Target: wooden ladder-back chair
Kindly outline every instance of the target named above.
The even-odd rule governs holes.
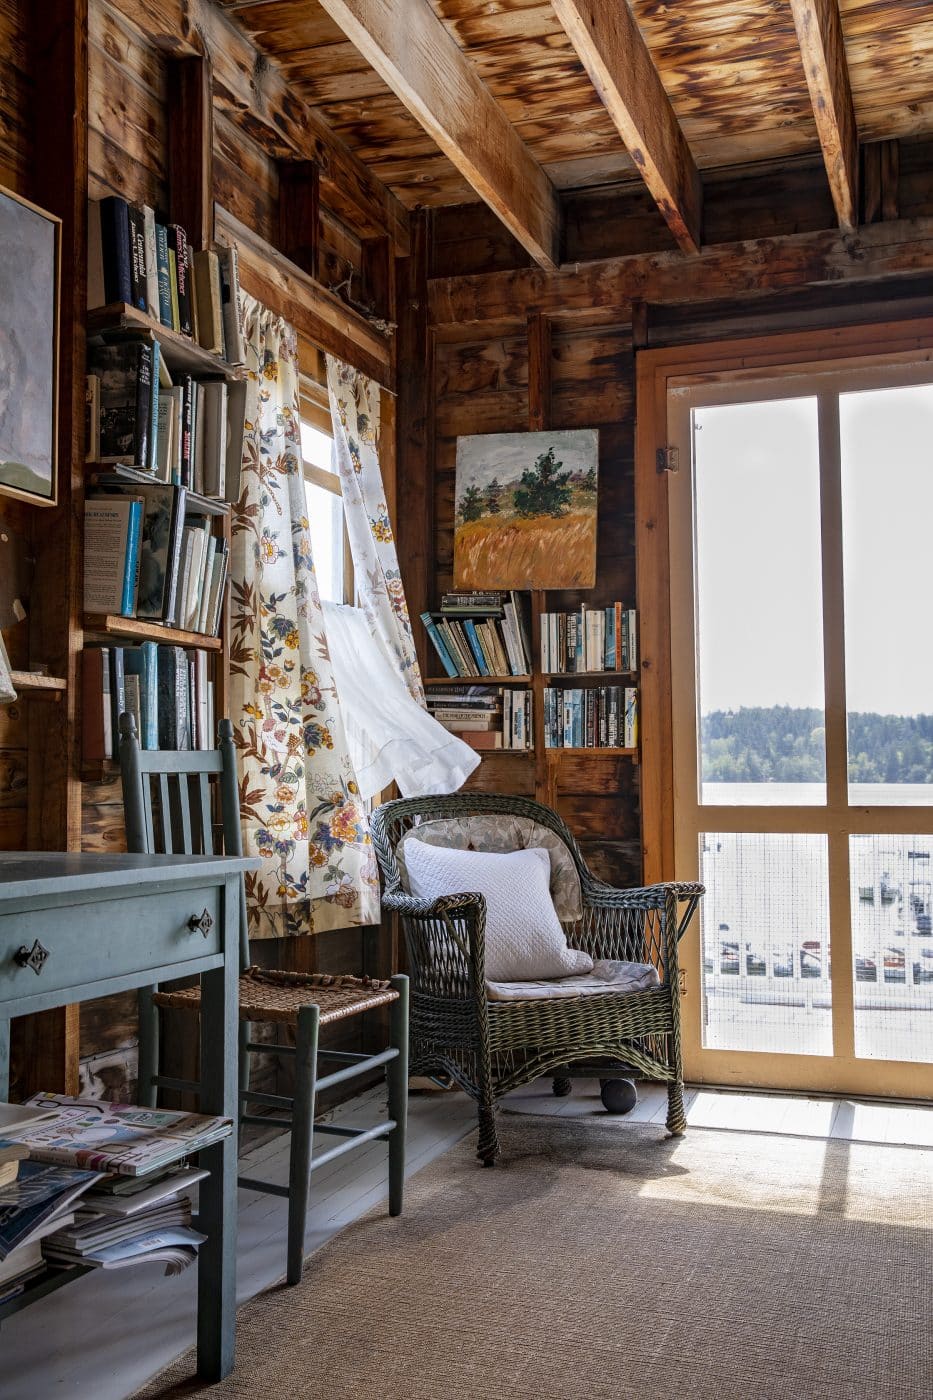
[[[383,804],[373,815],[370,828],[385,884],[383,909],[400,915],[407,946],[411,986],[411,1072],[449,1075],[478,1102],[480,1130],[478,1156],[490,1166],[499,1152],[495,1120],[495,1103],[506,1093],[544,1074],[554,1074],[554,1093],[570,1093],[572,1075],[614,1077],[627,1070],[668,1084],[667,1129],[674,1135],[685,1131],[677,946],[704,892],[703,885],[669,883],[623,891],[602,883],[591,874],[572,835],[560,817],[546,806],[518,796],[472,793],[402,799]],[[483,896],[463,891],[426,903],[407,892],[403,850],[405,839],[427,839],[436,844],[500,851],[526,845],[551,846],[552,896],[557,867],[571,880],[576,908],[572,921],[561,915],[570,946],[587,952],[595,959],[655,965],[660,983],[647,990],[545,998],[533,992],[519,1000],[492,1000],[487,994],[485,971],[486,903]]]
[[[240,1123],[290,1128],[289,1187],[240,1176],[240,1187],[288,1197],[288,1283],[300,1280],[311,1172],[352,1148],[379,1137],[389,1139],[389,1214],[401,1214],[404,1179],[408,1080],[408,977],[399,975],[385,982],[366,978],[268,971],[251,966],[245,900],[241,898],[239,1011],[240,1019]],[[229,719],[220,720],[217,750],[183,752],[140,749],[132,716],[120,716],[120,758],[128,851],[149,854],[243,854],[233,725]],[[139,995],[139,1102],[154,1107],[159,1087],[195,1091],[198,1085],[159,1074],[159,1007],[200,1012],[200,986],[175,989],[144,988]],[[314,1123],[316,1093],[383,1066],[389,1093],[388,1118],[366,1129]],[[319,1049],[319,1028],[381,1006],[390,1007],[390,1044],[380,1053],[368,1054]],[[294,1096],[249,1091],[249,1062],[252,1055],[295,1056]],[[250,1023],[288,1024],[295,1029],[295,1045],[252,1041]],[[313,1132],[342,1138],[331,1150],[313,1155]],[[242,1107],[249,1102],[291,1113],[291,1118],[251,1115]],[[333,1061],[338,1067],[318,1078],[318,1060]]]

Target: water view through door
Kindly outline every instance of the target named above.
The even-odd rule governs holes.
[[[930,370],[899,365],[684,386],[672,391],[668,409],[683,469],[670,480],[675,811],[678,872],[695,871],[707,886],[699,929],[685,948],[688,994],[684,1005],[688,1078],[877,1093],[930,1094],[933,1053],[933,636],[929,628],[933,542],[933,385]]]

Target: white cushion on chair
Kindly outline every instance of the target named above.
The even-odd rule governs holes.
[[[563,977],[591,971],[594,963],[587,953],[569,948],[549,892],[551,868],[548,852],[540,847],[504,853],[481,852],[435,846],[417,840],[406,847],[406,864],[412,895],[430,901],[446,894],[481,893],[486,901],[486,977],[492,981],[507,982]]]
[[[401,837],[395,851],[403,888],[409,890],[406,862],[407,847],[416,840],[443,847],[501,853],[537,847],[545,848],[550,858],[550,891],[558,917],[563,923],[579,920],[583,913],[581,884],[574,859],[564,841],[549,827],[528,817],[521,817],[511,812],[465,814],[421,822]]]
[[[661,982],[657,970],[652,964],[598,960],[594,964],[591,972],[554,980],[504,981],[497,982],[487,981],[486,987],[488,999],[497,1001],[534,1000],[612,994],[618,995],[638,993],[658,987]]]

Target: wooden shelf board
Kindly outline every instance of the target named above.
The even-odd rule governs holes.
[[[545,681],[558,682],[588,680],[600,680],[616,678],[635,678],[638,673],[630,671],[591,671],[587,672],[543,672]]]
[[[18,670],[10,672],[14,687],[19,692],[30,691],[54,697],[66,691],[67,683],[65,678]]]
[[[243,377],[244,371],[204,348],[192,339],[163,325],[139,309],[123,303],[116,303],[103,307],[89,309],[87,316],[87,333],[89,337],[104,335],[109,331],[129,330],[147,332],[159,342],[169,368],[178,368],[190,373],[210,374],[232,380]]]
[[[566,755],[591,757],[595,756],[618,757],[629,757],[636,758],[639,750],[631,748],[607,747],[571,747],[555,746],[553,747],[546,747],[545,751],[548,756]]]
[[[521,684],[531,684],[531,675],[511,676],[457,677],[430,677],[424,678],[424,687],[443,686]]]
[[[173,485],[159,480],[150,473],[138,467],[115,463],[87,463],[89,484],[106,488],[107,484],[106,477],[115,477],[130,484],[137,483],[145,485]],[[186,509],[191,512],[223,516],[229,515],[231,508],[229,503],[218,498],[204,496],[186,487]]]
[[[159,623],[113,615],[84,615],[84,627],[86,632],[125,637],[132,639],[153,640],[169,645],[177,645],[195,647],[205,650],[219,652],[223,649],[220,638],[168,627]]]

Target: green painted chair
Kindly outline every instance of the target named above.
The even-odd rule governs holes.
[[[245,907],[241,899],[239,1011],[240,1019],[240,1123],[290,1128],[289,1186],[240,1176],[240,1187],[288,1197],[287,1278],[290,1285],[300,1281],[311,1174],[336,1157],[375,1138],[389,1139],[389,1214],[401,1214],[404,1182],[408,1084],[408,978],[399,974],[388,981],[270,971],[251,966]],[[132,716],[120,716],[120,758],[128,851],[149,854],[213,854],[218,847],[232,856],[242,853],[235,746],[231,721],[220,720],[217,750],[181,752],[140,750]],[[171,989],[144,988],[139,995],[139,1102],[154,1107],[159,1087],[193,1091],[198,1085],[159,1073],[159,1007],[199,1013],[200,986]],[[314,1123],[316,1093],[384,1067],[388,1083],[388,1118],[367,1129]],[[382,1006],[390,1007],[389,1046],[375,1055],[320,1049],[319,1028]],[[294,1096],[254,1092],[249,1089],[249,1062],[252,1055],[294,1056]],[[295,1044],[252,1041],[250,1028],[252,1023],[273,1023],[294,1028]],[[327,1151],[313,1155],[313,1132],[343,1139]],[[254,1115],[245,1110],[249,1102],[291,1114],[288,1118]],[[318,1075],[319,1060],[337,1066],[322,1076]]]
[[[666,1083],[668,1091],[667,1129],[674,1135],[685,1132],[677,949],[704,891],[702,885],[669,883],[629,890],[614,889],[592,876],[569,829],[551,809],[519,796],[472,793],[394,800],[375,810],[370,826],[384,881],[383,910],[400,915],[407,946],[411,984],[411,1072],[448,1075],[477,1101],[479,1113],[478,1157],[491,1166],[500,1152],[494,1110],[502,1095],[545,1074],[553,1074],[555,1094],[569,1093],[573,1076],[612,1077],[628,1071]],[[655,964],[660,983],[648,990],[545,998],[531,995],[520,1000],[493,1000],[487,994],[485,971],[485,898],[460,892],[426,903],[408,893],[404,854],[406,841],[421,839],[448,846],[499,851],[534,845],[548,848],[552,867],[551,892],[570,944],[597,959]]]

